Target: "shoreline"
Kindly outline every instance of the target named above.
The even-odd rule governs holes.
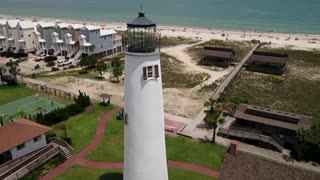
[[[305,34],[271,32],[257,31],[228,30],[218,29],[213,28],[193,27],[172,26],[168,25],[158,25],[158,29],[160,30],[162,35],[167,36],[171,36],[175,37],[179,36],[199,39],[203,41],[207,41],[212,39],[223,40],[231,40],[242,41],[259,40],[262,42],[271,42],[271,47],[291,47],[296,49],[311,50],[316,49],[320,49],[320,35],[314,34]],[[55,22],[58,20],[62,22],[69,23],[85,24],[103,25],[107,28],[113,29],[119,31],[126,31],[126,23],[116,22],[107,22],[82,20],[74,19],[70,19],[66,18],[58,19],[48,17],[30,16],[20,16],[4,15],[0,15],[2,18],[11,19],[16,19],[17,16],[21,19],[30,20],[33,18],[37,18],[38,21],[48,21]],[[224,34],[224,36],[221,35]]]
[[[232,32],[241,32],[245,31],[247,33],[269,34],[293,35],[302,36],[307,36],[305,35],[312,36],[316,36],[320,37],[320,32],[319,30],[319,34],[305,33],[284,32],[278,32],[274,30],[256,30],[241,28],[211,28],[206,27],[188,26],[172,25],[168,24],[164,24],[160,25],[161,24],[157,23],[158,27],[168,30],[175,29],[185,29],[183,28],[198,30],[207,31],[211,31]],[[22,19],[26,18],[27,19],[37,18],[38,20],[53,21],[57,20],[58,19],[64,22],[77,23],[83,23],[83,22],[92,24],[109,24],[116,25],[116,24],[120,25],[124,25],[127,23],[125,22],[105,21],[88,20],[84,19],[61,18],[52,18],[44,16],[17,16],[12,15],[0,14],[0,18],[4,18],[16,19],[16,17],[20,17],[18,18]]]

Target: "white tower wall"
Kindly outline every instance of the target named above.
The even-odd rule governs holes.
[[[134,53],[126,53],[125,62],[125,99],[124,104],[125,114],[127,114],[127,123],[125,126],[125,151],[124,174],[124,180],[168,180],[167,166],[165,144],[164,119],[164,115],[162,89],[162,85],[160,59],[159,53],[140,54]],[[143,67],[150,66],[159,65],[159,78],[154,77],[144,80],[143,75]]]

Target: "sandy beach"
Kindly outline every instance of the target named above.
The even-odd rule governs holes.
[[[247,32],[232,30],[213,29],[203,28],[197,28],[170,26],[163,25],[159,25],[158,28],[161,32],[162,36],[181,36],[195,38],[205,41],[212,39],[226,40],[247,41],[253,40],[253,39],[268,43],[271,42],[271,46],[276,47],[290,47],[296,49],[311,50],[316,49],[320,49],[320,35],[304,34],[281,33],[271,32]],[[59,19],[60,22],[73,23],[101,25],[105,28],[109,28],[114,29],[118,31],[122,31],[126,30],[126,23],[108,22],[100,22],[86,21],[70,19]],[[53,22],[58,20],[57,19],[42,17],[19,17],[22,19],[30,19],[35,18],[39,21],[49,21]],[[15,16],[0,15],[2,18],[11,19],[15,19]]]

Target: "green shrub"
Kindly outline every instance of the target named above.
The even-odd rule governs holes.
[[[242,103],[247,104],[249,101],[248,97],[241,95],[239,96],[234,96],[231,98],[231,102],[235,104],[237,106]]]
[[[81,113],[85,111],[85,107],[82,106],[78,104],[72,104],[66,107],[65,108],[65,109],[69,116],[74,116]]]
[[[59,109],[61,108],[57,109],[56,109],[44,115],[35,121],[37,122],[44,125],[50,126],[60,122],[68,119],[70,117],[65,109]]]
[[[75,96],[74,101],[77,105],[78,104],[83,107],[87,107],[91,105],[90,97],[87,95],[85,94],[87,93],[82,93],[79,89],[79,94],[77,98]]]
[[[54,72],[55,71],[59,71],[60,69],[56,67],[52,67],[51,71]]]
[[[76,67],[75,65],[71,65],[70,64],[69,69],[72,69]]]
[[[55,66],[55,62],[51,61],[46,64],[47,67],[51,67]]]

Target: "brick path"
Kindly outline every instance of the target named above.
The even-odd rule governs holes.
[[[113,163],[115,162],[99,162],[87,160],[85,158],[88,153],[96,148],[103,138],[104,137],[105,127],[106,124],[111,117],[113,115],[116,113],[121,111],[122,109],[121,107],[117,107],[112,110],[113,111],[108,112],[102,117],[97,126],[97,128],[96,133],[94,138],[88,146],[82,151],[69,159],[62,164],[58,166],[51,171],[45,176],[40,178],[42,180],[50,180],[75,164],[79,164],[85,166],[94,168],[109,169],[122,169],[123,167],[123,162]],[[189,163],[174,161],[169,160],[168,163],[169,166],[174,167],[185,169],[197,172],[203,174],[215,177],[219,177],[219,172],[214,170],[193,164]]]

